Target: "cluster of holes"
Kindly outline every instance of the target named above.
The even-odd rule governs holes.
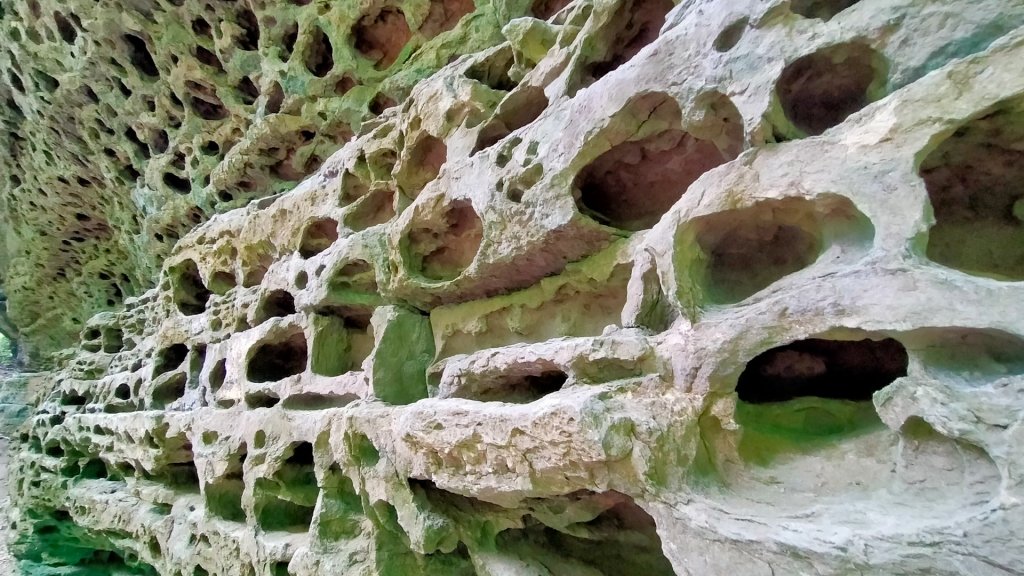
[[[353,71],[340,75],[334,63],[339,41],[335,31],[317,19],[290,18],[285,23],[246,6],[234,5],[192,16],[183,23],[192,41],[182,47],[169,47],[149,28],[130,27],[113,33],[110,40],[116,52],[100,66],[111,66],[113,74],[88,86],[63,86],[54,70],[24,69],[17,51],[11,51],[12,65],[5,75],[13,90],[24,93],[65,91],[59,99],[79,105],[89,112],[89,123],[70,124],[45,117],[41,127],[69,144],[72,160],[84,169],[77,181],[64,181],[74,194],[97,185],[121,188],[142,185],[172,194],[195,196],[184,203],[202,203],[204,194],[211,193],[220,203],[237,204],[267,192],[282,190],[318,167],[321,160],[353,134],[347,125],[322,115],[314,119],[316,139],[297,159],[285,151],[286,166],[253,165],[218,183],[216,190],[209,190],[212,170],[244,137],[253,110],[245,108],[262,103],[267,113],[281,112],[287,99],[289,105],[306,97],[302,94],[286,95],[278,79],[237,75],[237,58],[255,56],[254,51],[273,47],[287,60],[292,52],[313,78],[325,78],[324,89],[342,96],[364,80]],[[379,67],[389,67],[414,34],[424,40],[451,29],[476,7],[471,0],[437,0],[424,3],[423,12],[413,18],[419,28],[410,32],[405,14],[392,6],[366,14],[354,28],[353,42],[361,49],[373,53]],[[62,257],[38,266],[66,284],[76,282],[75,268],[95,259],[78,245],[93,238],[75,233],[61,249]],[[192,225],[208,217],[206,206],[155,225],[149,233],[159,260]],[[85,30],[77,15],[63,8],[42,16],[47,38],[76,46],[71,56],[79,56]],[[22,126],[12,127],[12,158],[40,151],[37,139],[21,137]],[[16,27],[9,32],[12,42],[44,42],[35,27]],[[398,94],[380,92],[369,107],[377,113],[394,104]],[[7,104],[15,124],[24,124],[26,117],[16,99],[10,98]],[[132,262],[117,246],[100,247],[112,261]],[[91,299],[88,305],[116,306],[124,296]],[[219,123],[230,116],[242,119],[242,126],[231,128],[229,136]],[[209,122],[189,123],[187,132],[202,131],[198,139],[179,131],[190,118]],[[40,210],[41,204],[32,198],[23,209]],[[15,188],[25,184],[20,173],[10,178]],[[210,80],[212,74],[229,80],[231,85]],[[198,68],[180,67],[186,58]],[[171,70],[186,70],[185,77],[170,74]],[[258,149],[245,157],[263,158]],[[89,196],[80,198],[83,204],[95,203]],[[54,196],[67,197],[68,191],[61,189]],[[103,163],[116,164],[116,170],[107,170]],[[149,169],[147,163],[159,163],[156,170]],[[129,228],[143,225],[138,219]]]

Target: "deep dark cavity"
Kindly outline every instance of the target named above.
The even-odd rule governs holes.
[[[296,332],[268,342],[257,344],[251,353],[247,371],[247,377],[250,382],[256,383],[277,381],[301,373],[306,369],[307,359],[307,349],[306,338],[302,332]]]
[[[825,21],[829,20],[848,8],[858,3],[861,0],[790,0],[790,10],[794,13],[807,18],[817,18]]]
[[[150,77],[155,77],[159,76],[159,71],[153,59],[145,40],[133,34],[126,34],[122,36],[128,48],[129,58],[132,64],[140,74]]]
[[[760,354],[750,361],[739,378],[736,388],[739,400],[753,404],[785,401],[808,396],[831,399],[869,401],[874,393],[907,374],[908,356],[904,346],[894,339],[845,341],[811,338],[771,349]]]
[[[193,315],[200,314],[205,311],[207,302],[212,294],[203,283],[198,267],[194,260],[186,260],[168,270],[172,286],[172,294],[174,302],[181,313],[185,315]]]
[[[188,348],[185,344],[177,343],[162,349],[157,354],[156,361],[154,366],[153,375],[155,377],[179,368],[183,364],[188,352]]]
[[[329,37],[319,26],[315,26],[312,32],[306,51],[304,62],[308,71],[315,76],[321,78],[326,76],[334,67],[333,48]]]
[[[776,85],[776,92],[786,116],[795,127],[807,135],[817,135],[843,122],[846,118],[880,97],[887,72],[887,65],[883,56],[867,45],[853,42],[831,46],[793,61],[783,71]]]
[[[272,291],[265,296],[258,309],[255,320],[257,324],[261,323],[270,318],[287,316],[296,313],[295,303],[293,295],[287,291],[278,289]]]

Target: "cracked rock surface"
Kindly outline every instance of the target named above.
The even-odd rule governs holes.
[[[45,378],[46,393],[12,445],[13,549],[26,573],[132,574],[254,576],[367,575],[566,576],[753,574],[1014,575],[1024,566],[1024,141],[1024,1],[764,0],[594,0],[511,2],[322,3],[288,4],[302,31],[280,79],[299,69],[308,82],[275,80],[302,111],[260,124],[260,112],[237,112],[218,84],[179,96],[189,118],[246,127],[238,143],[303,141],[308,109],[346,109],[356,98],[306,91],[336,86],[351,69],[385,78],[360,101],[366,116],[336,152],[293,174],[296,188],[209,217],[163,251],[153,287],[86,321],[77,344]],[[124,39],[128,77],[171,74],[187,57],[169,29]],[[208,51],[227,54],[229,39],[265,50],[265,13],[256,7],[257,41],[243,18],[220,22]],[[213,179],[277,157],[257,146],[210,169]],[[263,75],[255,107],[265,107],[271,76]],[[145,178],[164,179],[154,155]],[[302,144],[281,157],[306,162]],[[189,201],[207,198],[208,187],[192,188]],[[434,64],[414,65],[431,45]]]

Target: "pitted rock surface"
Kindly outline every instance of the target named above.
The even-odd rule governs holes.
[[[131,574],[305,576],[314,574],[532,576],[799,574],[1013,575],[1024,565],[1024,286],[1024,3],[1015,1],[765,0],[584,0],[485,4],[481,1],[373,5],[300,1],[275,13],[276,31],[300,20],[299,59],[268,66],[267,10],[242,3],[218,3],[218,10],[252,10],[261,35],[254,41],[246,18],[220,21],[208,50],[224,62],[224,78],[262,66],[255,109],[236,109],[220,83],[181,94],[184,122],[215,114],[252,151],[210,162],[211,183],[281,159],[263,148],[273,142],[301,181],[294,189],[210,217],[166,250],[154,287],[86,321],[78,344],[46,378],[49,391],[17,438],[12,470],[14,549],[27,573]],[[326,93],[354,68],[399,103],[365,120],[376,86],[359,103],[361,128],[319,167],[304,164],[326,130],[314,110],[345,116],[357,96]],[[152,83],[173,81],[193,37],[166,24],[124,41],[126,77]],[[260,120],[272,79],[297,107],[292,114]],[[178,170],[193,201],[211,198],[193,172]],[[144,164],[147,187],[164,179],[158,154]],[[420,68],[409,47],[430,45],[438,56]],[[275,192],[278,181],[261,171],[253,195]],[[281,144],[311,125],[311,145]],[[194,7],[187,3],[161,12],[165,23]],[[128,203],[154,197],[139,184]],[[234,41],[259,50],[236,58]]]
[[[93,313],[122,306],[125,299],[150,289],[162,263],[180,237],[213,215],[292,188],[362,129],[364,122],[405,100],[413,85],[459,55],[485,49],[503,40],[499,28],[511,18],[531,13],[528,0],[419,0],[386,4],[361,2],[174,0],[30,0],[5,6],[0,21],[5,47],[0,52],[1,137],[8,152],[0,163],[3,238],[0,277],[23,340],[43,356],[68,345]]]

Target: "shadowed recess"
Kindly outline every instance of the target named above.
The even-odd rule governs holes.
[[[407,248],[411,267],[425,277],[432,280],[445,281],[456,279],[473,261],[482,241],[483,231],[482,221],[468,200],[458,200],[453,202],[438,216],[418,222],[408,233]]]
[[[720,127],[718,139],[701,138],[679,128],[681,112],[675,99],[664,93],[649,93],[633,98],[618,116],[625,122],[637,122],[638,128],[632,138],[619,142],[593,160],[580,171],[574,182],[574,192],[578,206],[583,213],[600,222],[623,230],[636,231],[652,227],[682,196],[690,185],[706,172],[734,158],[742,147],[743,139],[742,123],[738,111],[726,97],[717,95],[704,100],[709,114],[708,124],[716,124]]]
[[[739,378],[736,391],[741,401],[755,403],[782,402],[803,396],[860,401],[869,401],[874,393],[907,374],[908,358],[906,349],[895,339],[844,341],[813,338],[795,342],[763,352],[749,362]]]
[[[831,46],[797,59],[785,67],[776,85],[776,93],[785,115],[794,126],[805,135],[817,135],[843,122],[848,117],[882,96],[888,68],[885,58],[879,52],[864,44],[851,42]]]
[[[922,161],[919,172],[925,183],[935,220],[929,231],[926,252],[928,258],[940,264],[971,274],[1003,280],[1024,281],[1024,145],[1024,100],[1018,99],[1001,103],[984,114],[963,124],[939,143]]]
[[[301,373],[306,369],[307,359],[307,346],[306,339],[303,333],[299,331],[274,337],[253,347],[250,353],[247,371],[247,377],[250,382],[256,383],[277,381]]]

